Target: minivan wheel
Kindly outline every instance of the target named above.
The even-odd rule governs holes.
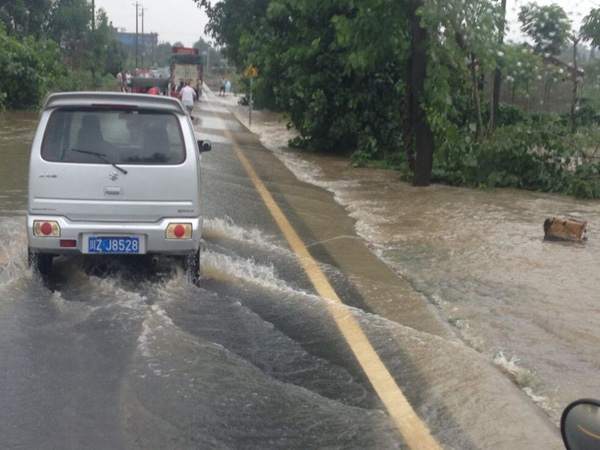
[[[52,262],[53,256],[49,254],[41,253],[36,253],[32,252],[30,248],[28,248],[28,264],[30,268],[33,268],[33,270],[43,277],[47,277],[51,274],[52,268]]]
[[[200,276],[200,249],[195,253],[190,254],[183,257],[183,267],[186,276],[188,280],[197,286],[199,284]]]

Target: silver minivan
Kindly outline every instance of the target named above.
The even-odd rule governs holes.
[[[50,277],[53,256],[72,254],[98,255],[113,254],[138,255],[171,255],[181,257],[184,268],[192,281],[197,282],[200,268],[200,246],[202,226],[200,152],[211,150],[210,142],[196,139],[191,121],[184,106],[177,99],[152,95],[99,92],[71,92],[50,95],[46,100],[32,145],[30,161],[27,224],[29,264],[44,277]]]

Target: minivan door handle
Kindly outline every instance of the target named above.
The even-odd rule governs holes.
[[[121,196],[123,192],[121,187],[105,187],[104,190],[104,195],[107,196]]]

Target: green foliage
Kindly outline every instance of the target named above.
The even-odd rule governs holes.
[[[349,156],[353,165],[397,168],[405,176],[409,170],[402,142],[407,118],[403,116],[412,41],[408,1],[361,0],[221,0],[208,8],[211,23],[207,27],[230,60],[242,71],[250,62],[258,68],[259,76],[253,82],[254,107],[283,110],[300,135],[289,145],[313,151],[335,151]],[[435,136],[434,175],[437,180],[451,184],[490,188],[506,186],[566,193],[584,197],[597,197],[600,193],[595,145],[590,128],[573,137],[558,118],[549,114],[529,115],[514,105],[500,105],[496,131],[489,136],[475,131],[485,108],[477,109],[474,93],[482,89],[480,75],[500,67],[507,87],[517,95],[526,95],[533,84],[545,82],[547,91],[562,77],[557,68],[544,68],[540,57],[528,47],[499,45],[503,25],[498,3],[492,0],[428,0],[418,12],[430,38],[427,50],[429,58],[424,97],[420,101]],[[521,11],[524,28],[544,52],[555,53],[566,40],[568,21],[562,9],[528,6]],[[578,109],[580,125],[597,121],[591,106]],[[238,91],[249,92],[249,80],[245,77],[238,85]]]
[[[198,48],[202,57],[202,62],[204,69],[207,73],[211,71],[214,66],[219,66],[223,58],[220,51],[214,48],[212,44],[201,37],[198,41],[194,43],[193,47]],[[207,52],[205,57],[204,52]]]
[[[250,36],[258,32],[261,21],[265,16],[271,0],[224,0],[215,3],[214,5],[206,5],[206,10],[209,20],[206,30],[215,40],[217,45],[223,48],[223,54],[236,66],[242,68],[246,61],[246,49],[241,49],[243,36]],[[205,3],[202,1],[196,1],[199,3]]]
[[[499,6],[487,0],[471,0],[467,1],[455,0],[431,0],[421,9],[422,24],[426,26],[431,36],[430,51],[434,53],[436,59],[441,57],[452,62],[455,67],[459,68],[463,71],[467,69],[466,55],[475,55],[479,66],[486,72],[495,68],[497,64],[497,54],[499,50],[499,30],[503,25],[503,21]]]
[[[555,4],[541,6],[536,3],[532,2],[520,7],[519,17],[522,31],[533,39],[536,45],[536,51],[553,55],[558,55],[566,44],[569,38],[570,28],[571,22],[565,12],[559,5]]]
[[[307,147],[318,150],[336,151],[353,156],[355,164],[362,164],[372,157],[383,157],[386,153],[397,151],[401,138],[401,107],[404,95],[402,81],[404,69],[400,61],[389,61],[389,53],[366,57],[368,46],[364,41],[362,33],[369,35],[374,29],[373,19],[366,20],[358,12],[354,1],[324,2],[282,0],[271,2],[257,32],[241,37],[240,46],[247,58],[242,67],[251,62],[257,67],[260,75],[253,84],[255,107],[284,109]],[[389,16],[391,12],[376,2],[370,2],[374,7],[370,12],[380,17]],[[352,28],[358,42],[363,43],[364,51],[357,45],[349,45],[348,28]],[[402,31],[393,33],[388,39],[398,39]],[[402,51],[397,48],[393,51],[398,54]]]
[[[575,119],[577,126],[585,126],[592,125],[596,126],[600,125],[600,111],[595,107],[591,105],[587,104],[580,107],[576,108],[575,113]],[[561,117],[566,127],[569,124],[571,119],[570,112],[561,114]]]
[[[96,16],[95,29],[90,29],[85,32],[82,68],[90,71],[94,74],[104,74],[109,73],[115,75],[123,67],[124,59],[124,52],[121,45],[112,37],[108,23],[108,17],[103,9],[99,9]]]
[[[91,22],[91,6],[87,0],[57,0],[54,5],[52,10],[50,23],[49,25],[50,35],[56,42],[63,43],[69,48],[76,49],[86,33]]]
[[[600,47],[600,8],[595,8],[597,9],[592,9],[586,17],[584,17],[580,31],[582,38],[589,41],[595,47]]]
[[[595,157],[585,158],[580,147],[584,143],[581,135],[574,139],[558,118],[550,116],[538,120],[534,117],[498,128],[488,140],[476,142],[466,133],[461,134],[461,142],[457,142],[458,148],[445,147],[435,155],[434,179],[454,185],[491,188],[496,187],[512,187],[524,189],[566,193],[581,198],[600,198],[600,166]]]
[[[588,199],[596,199],[600,198],[600,164],[596,163],[597,164],[584,164],[577,167],[574,173],[570,173],[566,176],[567,182],[567,186],[566,193],[577,198]]]
[[[531,122],[530,116],[518,106],[510,104],[505,104],[501,103],[499,106],[499,111],[497,124],[499,127],[515,125],[520,124],[527,124]]]
[[[58,63],[60,53],[57,45],[50,41],[37,41],[32,37],[28,37],[20,41],[7,35],[4,28],[0,25],[0,107],[11,108],[28,108],[38,106],[45,92],[47,86],[55,77],[60,75],[61,67]]]
[[[500,66],[506,84],[515,96],[528,96],[530,87],[534,84],[536,80],[541,80],[545,74],[542,62],[542,57],[538,54],[534,53],[533,49],[528,46],[505,44],[500,54]]]
[[[14,37],[21,39],[31,35],[36,39],[40,40],[45,38],[52,4],[52,0],[11,0],[9,1],[0,2],[0,22],[5,24],[7,34]]]
[[[95,30],[91,30],[91,5],[88,0],[17,0],[0,5],[0,80],[0,108],[27,108],[38,107],[48,90],[76,90],[80,88],[92,89],[107,85],[107,79],[111,78],[111,88],[114,88],[114,75],[123,65],[123,54],[121,45],[112,38],[108,24],[108,18],[102,8],[97,11]],[[68,72],[65,64],[78,70]],[[4,20],[9,24],[7,29],[3,24]],[[45,35],[54,39],[44,39]]]

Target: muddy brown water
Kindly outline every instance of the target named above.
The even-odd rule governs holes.
[[[251,130],[260,135],[263,144],[273,150],[300,179],[330,190],[355,220],[357,232],[384,261],[432,304],[466,344],[482,354],[526,393],[556,424],[564,407],[572,400],[582,397],[600,398],[600,352],[600,200],[577,200],[567,196],[509,189],[479,190],[436,185],[417,189],[399,180],[395,171],[352,168],[346,159],[293,152],[285,145],[293,133],[286,129],[286,121],[276,114],[256,111],[253,115]],[[582,243],[550,242],[543,239],[543,220],[553,217],[587,221],[587,240]],[[222,101],[247,125],[247,110],[231,99]]]
[[[569,401],[582,397],[600,398],[598,347],[600,343],[600,243],[600,202],[575,200],[565,196],[510,190],[483,191],[435,185],[418,189],[400,181],[393,171],[354,169],[343,159],[294,153],[284,148],[288,136],[284,123],[277,116],[257,112],[253,117],[253,131],[262,136],[263,143],[274,151],[299,178],[331,191],[356,222],[356,229],[372,250],[431,304],[465,344],[483,355],[527,394],[556,424],[561,410]],[[38,117],[38,112],[5,112],[0,115],[0,228],[13,227],[25,216],[27,197],[27,171],[30,147]],[[587,241],[580,244],[543,241],[543,222],[548,216],[588,221]],[[223,107],[245,112],[234,104],[223,102]]]

